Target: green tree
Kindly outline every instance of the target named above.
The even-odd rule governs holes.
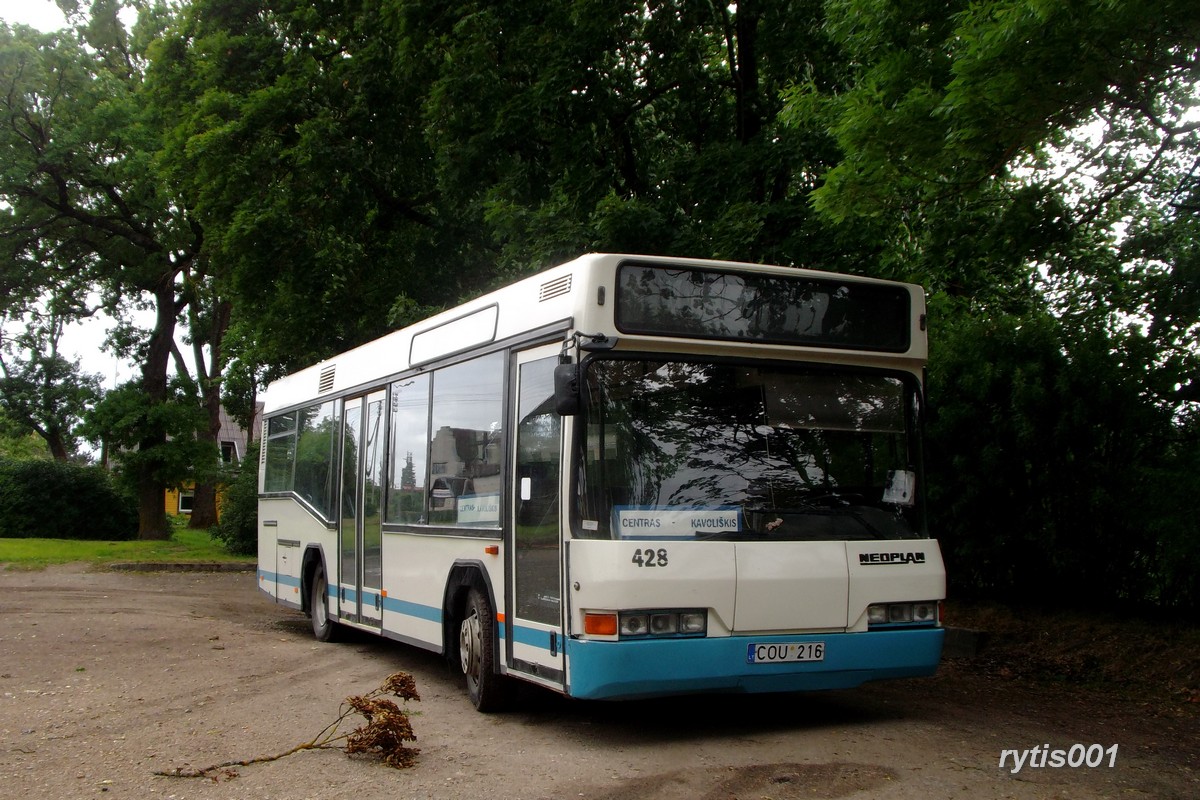
[[[175,122],[168,136],[176,176],[194,198],[194,212],[211,234],[206,241],[213,263],[220,265],[220,289],[237,298],[237,310],[231,320],[229,357],[243,375],[268,376],[300,363],[306,363],[384,332],[396,299],[414,297],[418,309],[455,299],[468,275],[456,253],[463,246],[426,179],[428,158],[414,98],[422,89],[398,72],[403,63],[397,52],[404,38],[396,31],[393,4],[372,1],[339,4],[228,2],[198,1],[187,7],[152,48],[147,86]]]
[[[259,442],[253,442],[249,446],[236,474],[229,483],[222,510],[221,520],[211,529],[215,536],[224,542],[226,549],[235,554],[249,555],[257,552],[258,542],[258,480]]]
[[[931,427],[931,474],[949,552],[996,593],[1033,581],[1049,587],[1075,564],[1103,580],[1111,597],[1180,604],[1200,594],[1182,565],[1192,554],[1186,510],[1162,492],[1196,474],[1200,255],[1196,248],[1200,127],[1193,120],[1200,23],[1193,2],[1163,0],[1151,15],[1130,0],[993,0],[950,4],[828,0],[702,4],[670,0],[572,0],[548,5],[527,0],[352,0],[342,3],[198,0],[177,9],[146,7],[133,37],[115,24],[112,2],[98,2],[78,30],[87,43],[6,32],[0,56],[11,87],[3,176],[6,298],[79,297],[78,287],[99,285],[112,308],[118,297],[151,298],[160,322],[143,350],[143,396],[212,407],[219,391],[248,422],[258,382],[353,345],[512,277],[590,249],[760,260],[917,280],[928,286],[934,337],[931,373],[942,416]],[[107,410],[147,432],[126,466],[150,483],[170,479],[189,458],[148,455],[193,425],[124,398]],[[199,368],[176,394],[168,385],[175,321],[183,313]],[[1094,535],[1128,570],[1097,563],[1084,534]],[[999,503],[1014,511],[1019,536],[997,523]]]
[[[712,4],[589,0],[549,5],[521,0],[451,5],[433,2],[404,3],[404,22],[417,82],[431,87],[422,107],[439,190],[479,224],[503,278],[591,250],[701,255],[862,270],[864,245],[849,232],[836,237],[810,210],[807,195],[838,157],[832,141],[817,125],[785,127],[779,123],[780,90],[800,74],[829,89],[843,89],[847,70],[832,55],[819,2]]]
[[[12,420],[4,409],[0,406],[0,460],[21,461],[38,459],[49,460],[53,458],[50,453],[45,441],[18,421]]]
[[[82,431],[91,438],[105,442],[120,479],[131,491],[139,489],[148,475],[160,487],[182,487],[185,483],[197,480],[213,482],[217,479],[219,459],[215,444],[200,435],[207,425],[207,417],[196,398],[188,395],[193,385],[177,379],[170,385],[167,401],[151,399],[145,393],[140,382],[131,382],[109,391],[87,416]],[[151,448],[144,448],[139,445],[150,437],[161,439],[164,444]],[[164,509],[163,494],[160,490],[156,499],[159,509]]]
[[[131,34],[116,16],[123,3],[100,1],[83,14],[76,3],[65,4],[74,25],[69,31],[41,35],[25,27],[0,27],[0,79],[7,89],[0,101],[0,143],[6,155],[0,171],[0,196],[7,205],[0,223],[0,268],[3,272],[5,317],[17,318],[36,302],[48,302],[64,309],[64,320],[82,311],[70,301],[96,291],[107,314],[121,320],[135,307],[152,309],[155,321],[148,332],[126,325],[114,335],[118,351],[141,365],[140,391],[151,405],[173,403],[168,384],[180,314],[214,298],[196,288],[205,285],[209,261],[203,257],[203,232],[187,201],[161,166],[163,114],[150,100],[143,83],[144,49],[164,21],[163,8],[144,8],[136,32]],[[149,427],[133,446],[146,458],[129,462],[147,465],[137,476],[140,537],[161,539],[169,534],[153,452],[168,443],[162,430]],[[212,326],[191,332],[195,341],[212,346]],[[219,384],[218,368],[199,376],[204,388]]]
[[[1070,596],[1176,605],[1196,602],[1196,582],[1181,579],[1183,558],[1193,558],[1194,520],[1165,497],[1165,487],[1194,484],[1184,467],[1200,447],[1195,426],[1200,322],[1195,245],[1200,126],[1193,120],[1200,58],[1200,16],[1194,4],[1165,0],[1150,14],[1134,2],[1007,0],[950,4],[897,4],[841,0],[829,3],[825,29],[856,71],[852,87],[839,93],[800,79],[788,90],[784,116],[794,125],[821,118],[845,155],[813,193],[814,206],[829,219],[876,234],[884,273],[918,279],[931,291],[931,382],[943,414],[931,428],[931,467],[937,501],[931,504],[961,587],[1057,598]]]
[[[327,356],[510,278],[591,249],[736,257],[863,271],[874,246],[852,232],[835,232],[808,207],[807,194],[838,156],[832,140],[815,125],[798,128],[779,125],[780,90],[799,73],[838,89],[849,72],[831,56],[819,2],[725,6],[597,0],[546,5],[525,0],[460,4],[366,0],[340,4],[192,2],[151,49],[147,84],[176,123],[170,136],[173,164],[207,233],[206,244],[238,303],[230,328],[230,360],[242,375],[265,376]]]
[[[101,395],[100,378],[83,372],[78,361],[65,358],[59,352],[63,319],[53,316],[43,319],[31,319],[24,329],[0,341],[0,405],[8,419],[24,432],[32,432],[44,441],[54,459],[66,461],[76,454],[77,442],[76,430],[88,409]]]

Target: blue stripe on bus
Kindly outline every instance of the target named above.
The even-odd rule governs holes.
[[[258,572],[259,578],[281,585],[298,588],[300,584],[299,578],[283,574],[275,573],[260,569]]]
[[[527,645],[548,651],[550,650],[550,643],[551,631],[526,627],[513,624],[512,629],[512,642]],[[561,631],[557,631],[559,641],[563,640]],[[502,631],[501,636],[505,635]]]
[[[420,619],[441,624],[443,618],[442,609],[438,607],[434,607],[391,597],[383,597],[383,610],[389,611]]]
[[[383,610],[422,620],[441,624],[443,620],[443,613],[441,608],[390,597],[382,597]],[[514,625],[511,629],[514,641],[549,651],[550,647],[549,631],[541,630]],[[259,578],[282,585],[299,587],[300,580],[291,576],[283,575],[259,569]],[[357,591],[348,587],[345,590],[345,602],[349,604],[357,602]],[[327,588],[327,596],[334,600],[338,599],[339,587],[331,584]],[[363,595],[363,603],[371,604],[375,602],[376,594],[364,590]],[[508,635],[509,627],[502,621],[499,625],[499,635],[502,640]]]
[[[389,597],[382,597],[382,605],[384,610],[438,623],[442,622],[442,612],[440,608],[425,605]],[[295,577],[258,569],[259,579],[280,585],[294,587],[300,587],[300,580]],[[357,590],[346,586],[345,590],[345,603],[357,603]],[[327,596],[334,600],[338,598],[340,587],[331,583],[327,588]],[[363,603],[374,604],[377,595],[369,591],[363,591]]]
[[[568,692],[572,697],[588,699],[612,699],[697,692],[779,692],[850,688],[875,679],[927,676],[935,672],[940,658],[943,636],[941,629],[822,634],[818,635],[742,636],[688,639],[649,639],[634,641],[565,640],[570,673]],[[748,645],[808,641],[825,642],[824,660],[819,662],[747,664]]]

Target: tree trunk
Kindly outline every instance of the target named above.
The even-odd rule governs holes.
[[[46,442],[54,460],[64,462],[69,461],[70,455],[60,431],[55,430],[43,437]]]
[[[142,388],[152,405],[163,404],[168,398],[168,385],[167,376],[177,315],[174,285],[176,272],[168,271],[155,288],[156,324],[149,338],[141,381]],[[149,426],[139,443],[139,450],[143,455],[137,462],[136,480],[139,511],[138,539],[147,540],[164,540],[170,538],[170,528],[165,510],[165,484],[160,476],[156,459],[145,455],[165,445],[167,441],[166,432],[159,427]]]
[[[750,144],[760,135],[764,124],[764,113],[760,92],[760,81],[757,51],[757,37],[760,14],[754,3],[744,1],[737,4],[736,21],[736,62],[733,66],[738,138],[742,144]]]
[[[216,482],[212,480],[198,480],[194,487],[192,512],[189,519],[188,528],[199,530],[207,530],[218,523],[217,497],[218,491]],[[205,385],[203,403],[209,419],[208,428],[200,435],[201,439],[211,442],[216,450],[220,431],[220,395],[219,384],[210,381]]]
[[[218,486],[214,483],[197,483],[193,491],[193,509],[189,519],[188,528],[198,530],[207,530],[218,524]]]
[[[138,476],[138,515],[139,521],[138,538],[142,540],[166,540],[170,538],[170,528],[165,511],[165,487],[151,476],[143,474]]]
[[[208,419],[208,427],[205,433],[205,440],[212,442],[215,450],[219,451],[219,440],[221,425],[221,392],[224,363],[223,339],[231,318],[231,303],[218,301],[213,309],[212,324],[208,338],[210,354],[210,367],[201,375],[202,400]],[[216,481],[206,481],[196,483],[193,498],[193,509],[189,522],[189,529],[207,530],[218,523],[218,500],[219,488]],[[200,368],[202,355],[198,346],[196,352],[198,370]]]

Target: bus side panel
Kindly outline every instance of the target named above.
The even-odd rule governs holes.
[[[298,609],[303,607],[301,592],[301,574],[302,552],[299,540],[278,538],[276,542],[276,601]]]
[[[316,519],[299,504],[288,497],[259,498],[258,587],[278,602],[300,609],[306,600],[302,596],[302,568],[305,549],[310,544],[318,544],[328,556],[337,554],[335,533]],[[337,561],[332,561],[325,565],[330,574],[326,577],[331,585],[336,585]]]
[[[499,540],[460,536],[385,532],[383,539],[383,633],[389,637],[439,652],[443,650],[443,626],[445,622],[443,607],[448,578],[455,565],[466,562],[479,564],[485,581],[490,584],[498,604],[504,596],[503,566],[502,555],[487,554],[485,547],[499,545]],[[504,609],[496,608],[503,646]]]
[[[275,515],[280,509],[279,501],[260,498],[258,513],[257,578],[258,589],[277,600],[279,593],[279,576],[277,570],[277,560],[278,520]]]

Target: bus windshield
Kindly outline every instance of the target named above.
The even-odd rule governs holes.
[[[924,535],[918,515],[918,456],[914,429],[918,406],[915,381],[900,374],[829,367],[731,364],[670,360],[608,358],[591,360],[585,367],[585,429],[581,438],[577,537],[622,539],[829,540],[913,538]]]

